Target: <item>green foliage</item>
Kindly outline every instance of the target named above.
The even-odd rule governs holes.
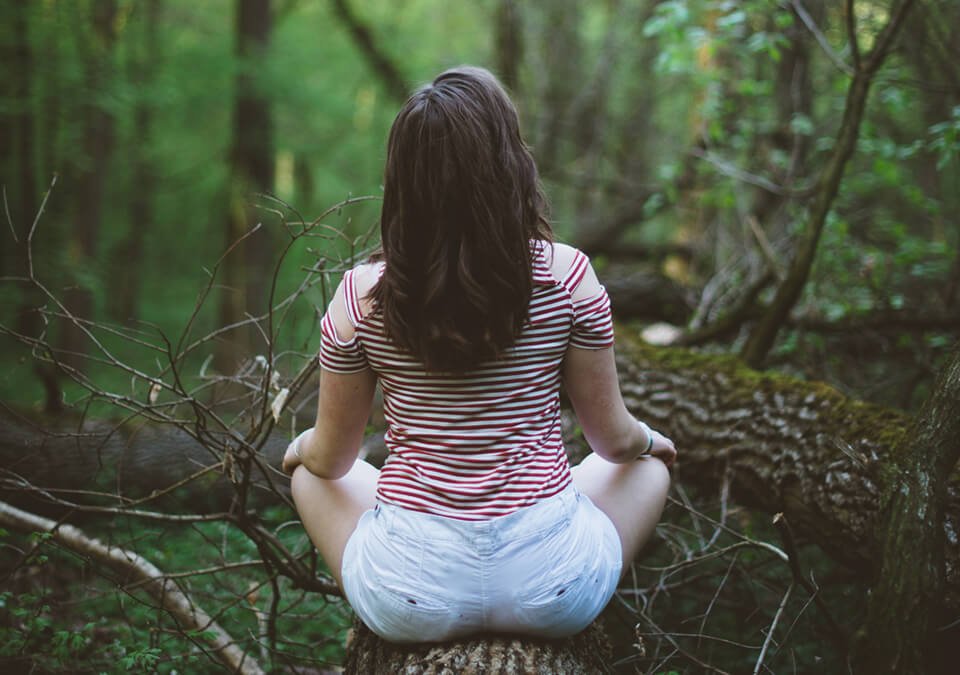
[[[960,105],[952,109],[950,119],[935,124],[929,127],[929,140],[927,144],[928,149],[937,153],[937,168],[943,170],[951,162],[955,163],[960,154]]]
[[[0,572],[14,590],[0,591],[0,666],[29,666],[43,672],[160,672],[219,673],[222,668],[201,650],[213,635],[210,631],[178,631],[176,623],[137,588],[114,583],[109,577],[97,578],[103,570],[54,546],[45,535],[20,536],[7,534],[0,540],[5,546],[0,555]],[[250,566],[180,578],[180,586],[248,650],[259,658],[258,640],[268,647],[258,615],[269,613],[272,597],[255,545],[233,526],[223,523],[201,523],[191,528],[143,523],[134,519],[120,518],[85,528],[90,535],[136,549],[166,573],[248,562]],[[280,580],[275,659],[277,663],[332,664],[340,662],[350,615],[342,603],[292,588],[287,580]],[[311,549],[301,529],[287,509],[278,506],[261,513],[263,525],[273,530],[284,543],[305,554]],[[14,551],[26,541],[39,545],[44,555],[21,560]]]

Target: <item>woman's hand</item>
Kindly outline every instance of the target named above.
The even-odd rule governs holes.
[[[677,456],[677,452],[674,445],[673,441],[659,432],[648,427],[653,441],[651,449],[646,453],[661,460],[668,468],[672,468]]]
[[[285,452],[282,462],[282,469],[287,475],[291,475],[296,468],[303,463],[301,454],[302,450],[300,444],[306,441],[305,436],[312,435],[313,429],[311,428],[299,434],[288,446]]]

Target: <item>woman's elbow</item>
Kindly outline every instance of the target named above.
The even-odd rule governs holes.
[[[319,478],[326,480],[338,480],[348,473],[354,462],[341,457],[333,457],[321,455],[317,456],[306,455],[303,459],[303,464],[308,471]]]
[[[635,460],[637,454],[635,449],[632,445],[625,443],[613,443],[615,444],[598,445],[593,448],[594,452],[602,458],[614,464],[621,464],[628,463]]]
[[[622,425],[618,432],[610,433],[613,429],[607,428],[607,433],[596,439],[596,442],[590,442],[591,447],[596,454],[611,463],[620,464],[628,463],[635,460],[639,454],[635,429],[635,423],[631,424],[627,423]]]

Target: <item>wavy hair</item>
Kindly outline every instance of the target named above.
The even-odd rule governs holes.
[[[430,372],[463,372],[500,355],[514,342],[527,317],[533,285],[531,241],[553,239],[536,165],[520,133],[517,111],[498,80],[486,69],[464,66],[445,71],[415,93],[405,103],[395,119],[389,135],[380,226],[385,271],[371,292],[375,308],[382,313],[387,336],[422,361]]]

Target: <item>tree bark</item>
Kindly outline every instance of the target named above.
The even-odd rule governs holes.
[[[233,135],[230,162],[231,174],[227,193],[228,204],[225,228],[225,248],[244,240],[224,259],[219,325],[230,326],[244,321],[248,314],[255,315],[265,310],[272,257],[271,238],[266,227],[245,237],[257,224],[259,215],[251,202],[257,193],[272,191],[274,179],[274,155],[272,120],[269,100],[255,74],[257,65],[266,55],[269,45],[272,21],[269,0],[236,0],[236,55],[239,61],[233,104]],[[222,373],[233,373],[244,358],[250,355],[257,336],[254,330],[238,329],[216,344],[215,365]]]
[[[133,138],[129,145],[132,180],[129,208],[130,220],[128,231],[114,251],[111,262],[113,283],[107,306],[112,316],[121,321],[129,321],[138,317],[138,299],[142,278],[142,261],[145,236],[153,224],[153,196],[156,190],[151,143],[153,108],[152,97],[148,94],[139,96],[133,111]],[[141,38],[131,49],[129,76],[132,85],[140,90],[150,92],[159,61],[158,28],[160,21],[160,0],[146,0],[140,20]]]
[[[92,320],[94,311],[94,288],[85,276],[94,267],[100,234],[108,167],[114,147],[115,119],[96,99],[106,88],[112,66],[116,34],[117,5],[115,0],[97,0],[91,5],[93,36],[87,68],[88,103],[84,106],[83,165],[75,180],[77,199],[74,214],[74,224],[67,250],[72,281],[63,296],[64,305],[78,319]],[[86,334],[74,321],[64,320],[61,339],[63,363],[82,372],[85,368],[85,354],[88,346]]]
[[[611,650],[610,645],[600,625],[595,623],[579,634],[565,640],[555,640],[502,636],[479,636],[441,644],[396,645],[383,640],[370,631],[362,622],[356,620],[348,640],[344,669],[345,675],[365,675],[369,673],[416,673],[426,675],[436,675],[450,673],[497,673],[502,674],[539,673],[589,674],[611,671]]]
[[[882,464],[903,437],[909,420],[902,413],[845,397],[827,385],[798,381],[784,375],[755,373],[732,356],[702,355],[687,350],[654,348],[622,334],[618,336],[618,359],[622,389],[630,411],[673,438],[680,452],[676,477],[681,482],[715,487],[727,475],[741,503],[772,513],[783,512],[798,536],[821,546],[832,558],[862,572],[872,573],[879,476]],[[960,550],[954,545],[950,550],[949,588],[946,599],[953,606],[960,606]],[[952,485],[948,527],[960,524],[960,485]]]
[[[867,616],[855,648],[854,665],[856,673],[919,674],[937,672],[936,651],[930,644],[930,631],[940,612],[940,599],[945,587],[944,530],[949,475],[960,458],[960,345],[958,341],[948,365],[943,370],[934,391],[912,424],[906,436],[889,459],[881,499],[881,514],[877,537],[881,552],[878,576],[869,598]]]
[[[515,95],[519,90],[519,71],[523,58],[524,41],[521,8],[517,0],[499,0],[495,10],[494,25],[496,69],[500,79],[510,93]]]

